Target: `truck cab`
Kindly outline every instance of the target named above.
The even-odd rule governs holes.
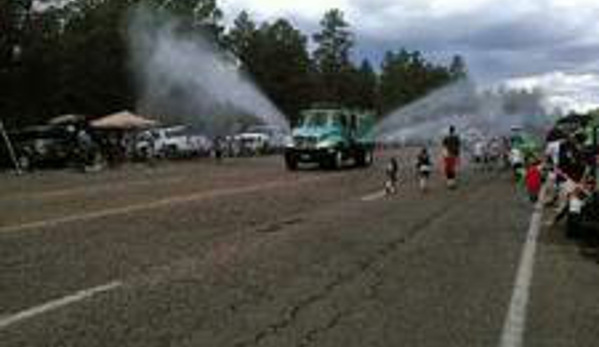
[[[290,170],[296,170],[299,163],[318,163],[322,168],[335,169],[341,168],[346,162],[351,161],[358,166],[366,167],[371,165],[373,161],[374,142],[371,132],[374,125],[374,114],[369,112],[360,112],[338,108],[314,108],[301,112],[298,122],[293,128],[291,139],[285,149],[285,165]]]

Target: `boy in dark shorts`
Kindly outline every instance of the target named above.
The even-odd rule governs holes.
[[[394,194],[397,192],[398,174],[398,164],[396,159],[394,157],[390,159],[386,169],[387,180],[385,184],[385,190],[386,194]]]
[[[432,165],[430,157],[428,152],[426,148],[422,148],[417,158],[416,168],[419,180],[419,186],[421,191],[425,192],[428,188],[428,180],[432,170]]]

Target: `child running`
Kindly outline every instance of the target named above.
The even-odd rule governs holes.
[[[417,160],[416,167],[419,180],[419,186],[422,192],[426,192],[428,188],[428,181],[432,168],[431,160],[428,151],[426,147],[423,147],[418,155]]]
[[[525,181],[530,200],[532,203],[536,203],[538,200],[540,192],[542,185],[542,174],[541,163],[538,159],[534,159],[526,170],[525,177]]]
[[[387,180],[385,184],[385,190],[386,194],[394,194],[397,192],[398,172],[398,164],[396,159],[394,157],[390,159],[386,169]]]

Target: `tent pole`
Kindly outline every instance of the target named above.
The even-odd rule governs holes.
[[[5,129],[2,121],[0,119],[0,131],[8,149],[9,154],[14,165],[16,172],[18,175],[22,174],[22,171],[15,154],[14,148],[7,133]]]

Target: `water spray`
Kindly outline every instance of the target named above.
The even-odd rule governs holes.
[[[180,21],[163,11],[151,10],[143,6],[135,8],[131,13],[128,33],[132,67],[135,73],[138,90],[137,111],[142,114],[151,115],[166,123],[181,123],[190,125],[210,136],[229,134],[238,131],[240,127],[255,124],[264,124],[276,126],[283,129],[289,128],[285,117],[241,69],[239,60],[231,53],[223,51],[196,31],[186,32],[182,30]]]
[[[534,114],[526,114],[526,112],[518,112],[510,113],[505,110],[505,96],[501,92],[479,91],[471,80],[463,79],[447,85],[410,104],[392,112],[386,116],[375,126],[373,133],[378,142],[398,142],[415,139],[428,141],[445,134],[450,125],[453,125],[463,133],[468,134],[474,134],[479,137],[490,137],[507,135],[515,124],[530,129],[541,127],[549,120]]]

